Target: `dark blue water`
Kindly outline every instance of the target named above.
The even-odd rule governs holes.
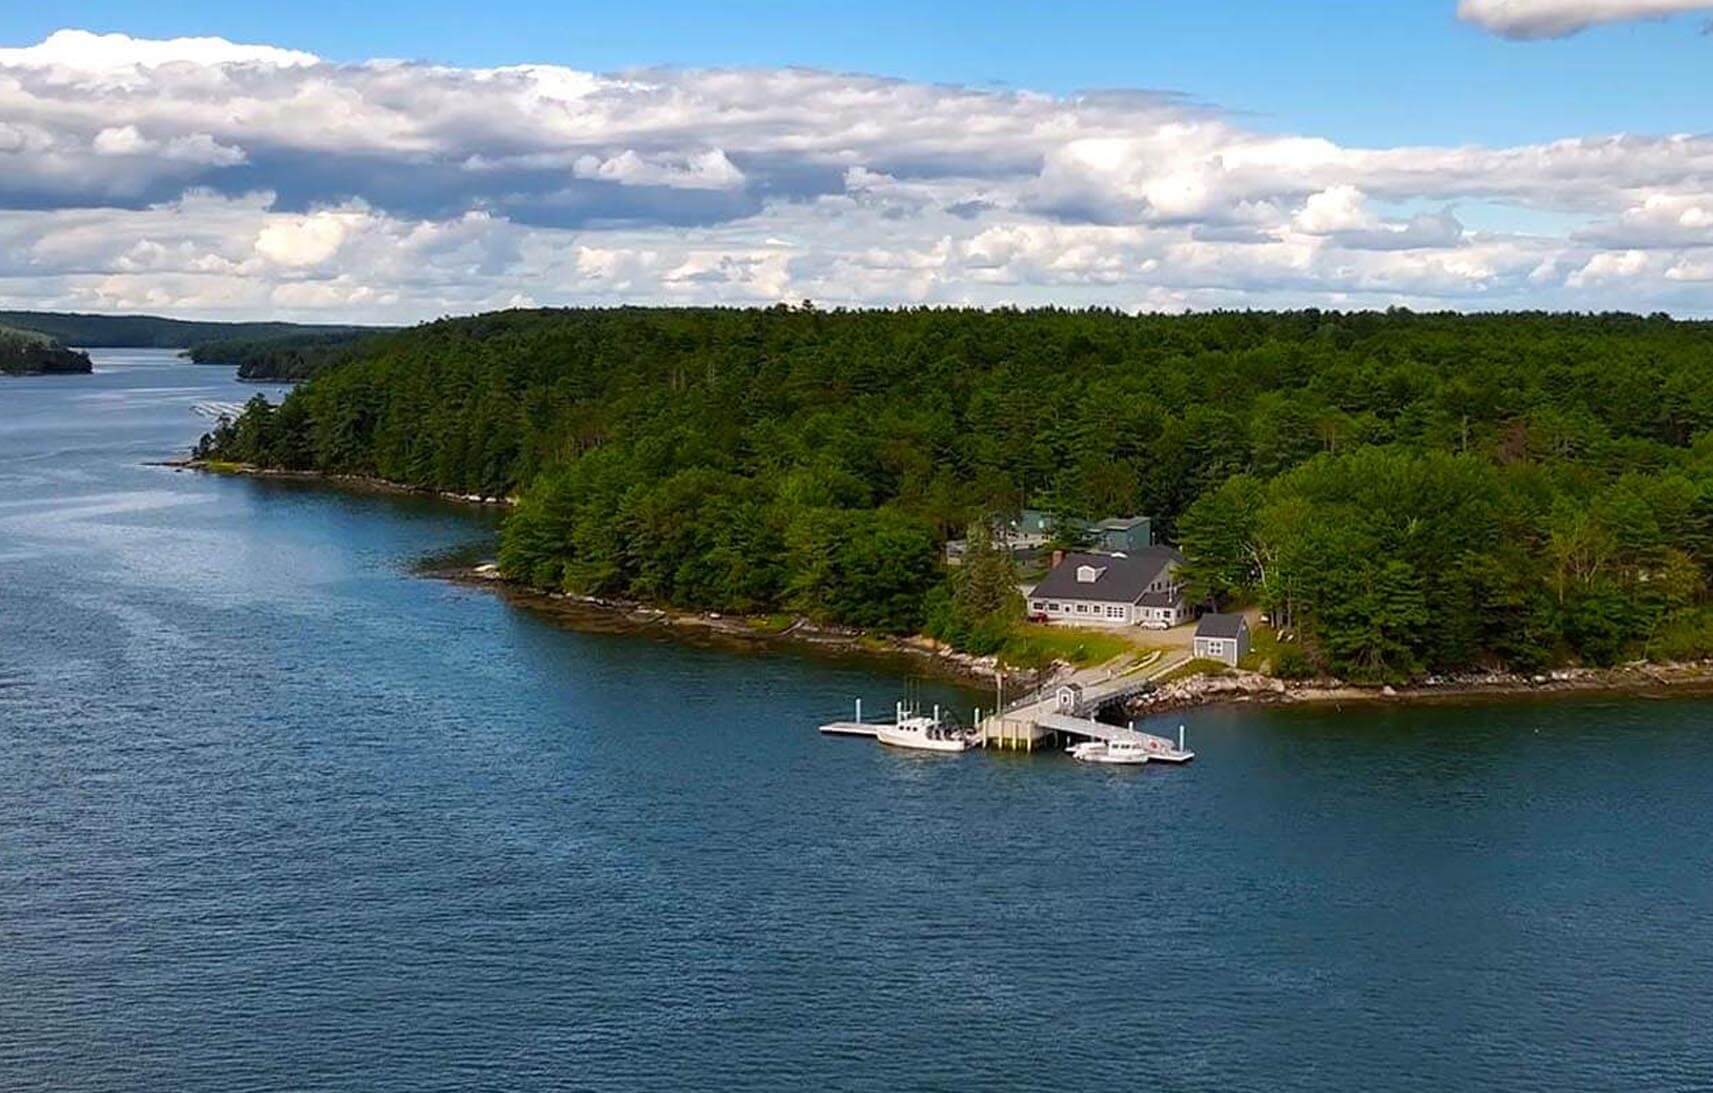
[[[1713,704],[1637,701],[1332,713],[1199,712],[1186,718],[1200,761],[1184,770],[1099,771],[1050,757],[909,757],[810,730],[859,693],[877,710],[905,688],[903,677],[874,666],[693,649],[645,638],[564,633],[486,593],[412,575],[419,557],[487,539],[490,522],[447,505],[151,469],[201,431],[189,404],[249,394],[224,373],[152,353],[100,353],[96,376],[0,380],[0,1090],[856,1089],[1705,1089],[1713,1087]]]

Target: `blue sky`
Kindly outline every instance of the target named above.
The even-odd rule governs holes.
[[[511,0],[502,6],[442,0],[239,4],[226,0],[79,0],[69,4],[9,4],[0,9],[0,41],[23,45],[66,25],[152,37],[210,34],[307,50],[343,62],[389,57],[479,66],[535,61],[603,71],[658,64],[697,66],[802,65],[920,80],[1003,85],[1061,92],[1093,88],[1168,88],[1251,116],[1257,128],[1320,133],[1346,143],[1519,143],[1583,132],[1701,132],[1713,128],[1713,39],[1697,33],[1706,16],[1604,26],[1561,41],[1509,42],[1456,19],[1453,0],[1204,0],[1200,3],[1066,0],[1051,4],[870,0],[858,6],[752,0],[604,3]]]
[[[791,3],[371,2],[266,4],[90,0],[0,8],[0,307],[394,322],[508,306],[634,303],[1096,305],[1138,310],[1274,307],[1626,310],[1713,314],[1713,0],[1495,0],[994,4],[873,0],[859,8]]]

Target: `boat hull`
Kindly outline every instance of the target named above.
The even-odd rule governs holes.
[[[960,738],[932,739],[919,732],[901,732],[884,727],[876,729],[875,738],[882,744],[901,749],[945,753],[958,753],[968,749],[969,745],[967,740]]]
[[[1079,762],[1103,765],[1138,766],[1146,764],[1149,760],[1148,755],[1120,755],[1094,750],[1087,751],[1072,751],[1072,758]]]
[[[1068,749],[1072,758],[1080,762],[1104,765],[1137,766],[1145,764],[1150,760],[1150,752],[1142,747],[1128,745],[1115,747],[1109,741],[1089,741]]]

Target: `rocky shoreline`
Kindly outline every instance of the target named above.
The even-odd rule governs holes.
[[[505,578],[491,562],[474,565],[425,565],[423,575],[493,590],[510,602],[539,613],[571,629],[607,633],[661,633],[697,644],[751,650],[774,648],[842,658],[856,657],[909,664],[921,672],[974,688],[985,689],[992,687],[997,660],[962,653],[924,636],[900,637],[814,623],[798,617],[781,626],[763,618],[669,610],[632,601],[545,591]]]
[[[1404,686],[1358,685],[1335,679],[1283,680],[1253,672],[1231,671],[1173,680],[1127,702],[1126,713],[1138,717],[1218,705],[1329,706],[1387,703],[1421,703],[1540,699],[1557,696],[1615,694],[1659,697],[1713,693],[1713,660],[1689,663],[1635,662],[1612,668],[1562,668],[1531,675],[1495,672],[1432,677]],[[793,649],[816,655],[867,658],[908,664],[922,672],[982,690],[992,687],[998,666],[996,658],[967,655],[924,636],[899,637],[815,624],[800,617],[781,627],[754,617],[675,611],[636,602],[544,591],[505,578],[493,564],[425,565],[424,575],[488,588],[571,629],[610,633],[666,633],[679,640],[731,649]],[[161,464],[172,468],[275,479],[322,482],[356,490],[423,497],[487,507],[510,507],[515,498],[493,498],[412,487],[371,476],[283,470],[186,458]],[[1035,674],[1031,688],[1072,673],[1070,664]],[[1007,670],[1008,679],[1024,674]]]
[[[1138,717],[1212,705],[1334,706],[1389,703],[1420,704],[1539,699],[1567,696],[1625,695],[1663,697],[1713,693],[1713,660],[1683,664],[1637,662],[1611,668],[1566,668],[1530,675],[1497,672],[1433,677],[1405,686],[1357,685],[1334,679],[1288,681],[1246,671],[1197,676],[1171,682],[1127,702],[1127,713]]]
[[[178,470],[192,470],[206,473],[279,480],[323,483],[363,492],[373,492],[431,498],[464,504],[508,508],[516,504],[516,497],[489,497],[478,494],[464,494],[411,486],[375,476],[354,474],[340,474],[318,471],[301,471],[262,467],[251,464],[185,457],[181,459],[165,460],[153,464]]]
[[[1332,679],[1285,681],[1253,672],[1206,674],[1168,682],[1126,703],[1126,714],[1141,717],[1209,706],[1329,706],[1384,704],[1421,704],[1619,694],[1664,696],[1713,693],[1713,661],[1684,664],[1637,663],[1606,669],[1569,667],[1535,675],[1492,673],[1434,677],[1406,686],[1368,686]],[[616,632],[660,631],[682,638],[723,646],[771,646],[837,655],[906,659],[929,673],[976,688],[991,688],[998,665],[995,658],[966,655],[925,637],[900,638],[816,625],[799,618],[781,629],[764,628],[753,618],[669,611],[639,603],[544,592],[508,580],[491,564],[429,572],[436,577],[494,588],[512,602],[541,611],[576,629]],[[1072,666],[1063,663],[1029,681],[1030,690],[1073,673]],[[1022,676],[1008,670],[1008,679]]]

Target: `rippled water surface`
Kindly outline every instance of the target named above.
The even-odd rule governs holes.
[[[880,709],[906,682],[877,666],[693,649],[640,637],[563,633],[485,593],[411,575],[421,556],[487,540],[492,521],[452,506],[294,485],[211,478],[142,465],[184,449],[201,430],[192,403],[251,394],[221,371],[150,352],[101,352],[95,376],[0,379],[0,1090],[852,1089],[1710,1089],[1713,1079],[1713,704],[1627,701],[1335,713],[1196,712],[1185,719],[1200,761],[1185,770],[1098,771],[1052,757],[906,757],[810,730],[858,694]]]

